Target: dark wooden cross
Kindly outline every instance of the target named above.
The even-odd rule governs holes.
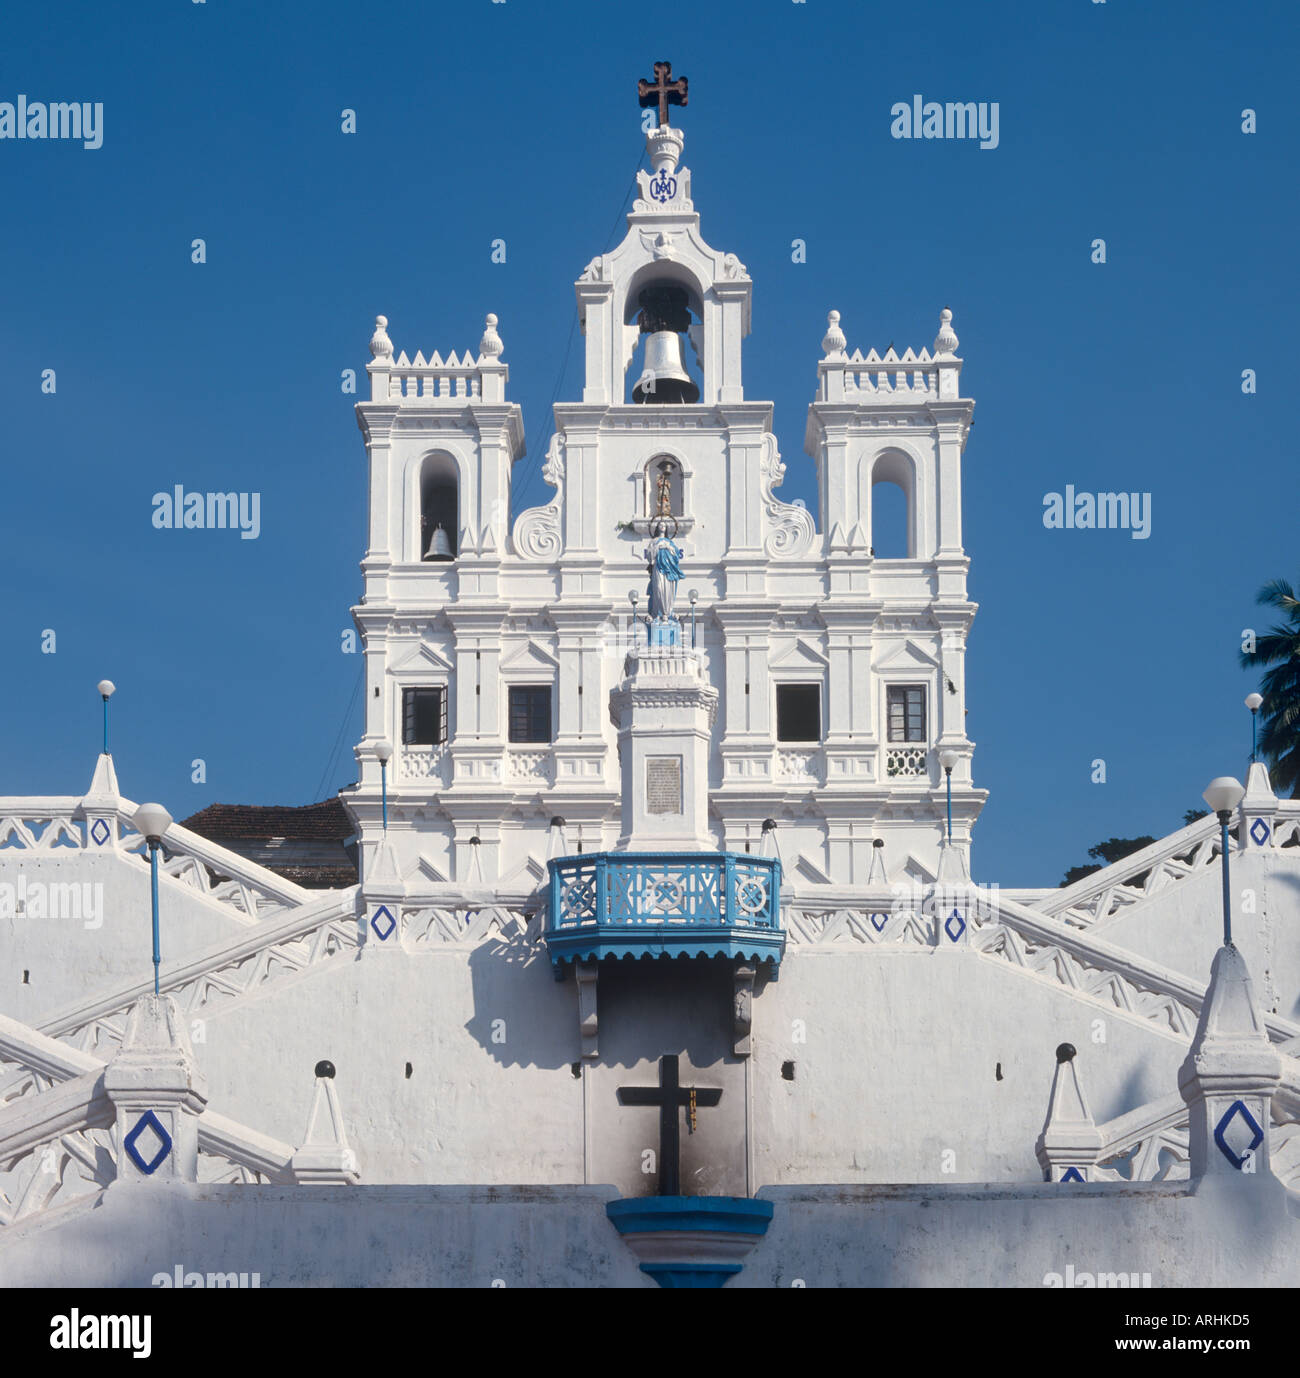
[[[656,80],[652,83],[642,78],[638,82],[639,107],[646,108],[658,105],[659,125],[669,124],[668,106],[673,104],[683,106],[688,105],[688,78],[682,77],[675,81],[671,79],[671,62],[654,62],[653,67]]]
[[[691,1111],[691,1130],[694,1131],[694,1112],[697,1106],[712,1107],[719,1103],[723,1091],[716,1088],[681,1087],[679,1083],[679,1056],[670,1054],[660,1058],[660,1083],[658,1087],[623,1087],[618,1090],[621,1105],[658,1106],[660,1110],[660,1146],[659,1151],[658,1194],[666,1196],[680,1196],[680,1109],[688,1106]]]

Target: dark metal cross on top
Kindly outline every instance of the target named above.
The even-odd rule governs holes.
[[[644,79],[638,80],[638,92],[640,107],[647,108],[657,105],[660,126],[669,124],[668,106],[672,104],[683,106],[688,105],[688,78],[682,77],[675,81],[671,79],[671,62],[654,62],[653,67],[656,79],[653,83]]]
[[[681,1087],[679,1083],[679,1057],[671,1054],[660,1058],[660,1083],[658,1087],[623,1087],[618,1090],[621,1105],[656,1106],[660,1107],[659,1195],[680,1196],[680,1111],[682,1107],[717,1106],[723,1092],[716,1088]]]

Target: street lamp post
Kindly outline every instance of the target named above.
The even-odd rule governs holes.
[[[380,763],[381,771],[381,801],[383,830],[386,835],[387,828],[386,781],[387,765],[393,754],[393,747],[386,739],[379,742],[375,749],[375,753]]]
[[[156,997],[159,993],[159,976],[160,954],[158,868],[158,853],[162,837],[173,821],[172,817],[164,807],[156,803],[144,803],[137,808],[133,817],[134,826],[145,838],[150,852],[152,925],[152,958],[154,969],[154,991]]]
[[[947,809],[947,830],[946,835],[947,841],[951,844],[952,836],[952,810],[951,781],[952,771],[960,759],[959,753],[949,749],[939,753],[939,761],[945,773],[946,783]]]
[[[696,604],[699,596],[697,589],[690,589],[688,596],[691,612],[691,643],[692,649],[696,649]]]
[[[102,698],[103,708],[103,755],[109,755],[109,699],[115,691],[115,684],[110,680],[105,679],[99,682],[97,689]]]
[[[1254,691],[1244,699],[1245,705],[1250,710],[1252,719],[1252,736],[1251,765],[1255,764],[1257,760],[1257,717],[1258,711],[1263,701],[1263,696]]]
[[[1222,879],[1224,947],[1232,947],[1231,920],[1231,896],[1229,872],[1229,838],[1228,829],[1232,811],[1238,806],[1245,792],[1243,786],[1233,777],[1216,777],[1203,792],[1203,799],[1217,816],[1221,831]]]

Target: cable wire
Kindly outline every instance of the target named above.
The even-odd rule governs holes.
[[[363,654],[357,678],[346,710],[337,732],[333,747],[327,759],[318,788],[312,798],[312,802],[319,802],[323,797],[328,781],[336,767],[336,760],[339,756],[356,704],[358,696],[364,681],[365,659]]]
[[[578,309],[575,301],[574,309],[562,362],[547,406],[539,417],[528,453],[535,459],[517,493],[521,511],[524,497],[541,471],[541,465],[537,462],[538,448],[542,436],[550,424],[554,406],[563,388],[578,322]],[[628,203],[637,184],[637,174],[640,169],[641,157],[638,153],[630,181],[605,239],[602,254],[609,252],[622,219],[625,215]]]

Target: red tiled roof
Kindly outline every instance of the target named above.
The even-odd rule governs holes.
[[[305,888],[311,889],[322,888],[344,888],[357,884],[359,877],[355,865],[343,865],[335,867],[276,866],[268,868],[287,879]]]
[[[316,803],[300,806],[281,806],[213,804],[184,820],[181,825],[213,841],[270,839],[274,837],[302,840],[343,840],[353,835],[355,828],[342,802],[336,797]]]

